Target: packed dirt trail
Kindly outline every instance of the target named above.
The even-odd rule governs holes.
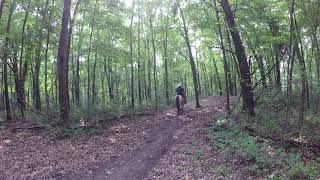
[[[103,124],[95,125],[99,128],[96,134],[90,135],[83,135],[62,139],[52,139],[47,133],[47,131],[25,131],[13,132],[0,136],[0,179],[110,179],[114,180],[137,179],[173,179],[193,177],[197,178],[214,178],[217,174],[213,168],[214,164],[219,164],[219,159],[205,136],[202,129],[213,122],[214,117],[222,113],[224,108],[224,97],[203,97],[201,100],[201,108],[194,108],[194,103],[188,103],[185,108],[185,112],[181,116],[177,116],[175,108],[154,111],[150,112],[148,116],[140,116],[133,119],[128,118],[124,118],[114,121],[107,121]]]
[[[177,142],[183,140],[180,138],[188,138],[181,135],[181,132],[184,131],[184,133],[191,134],[191,132],[195,127],[202,128],[206,125],[210,124],[213,116],[217,115],[223,110],[223,99],[218,97],[207,97],[201,99],[201,108],[199,109],[194,108],[194,104],[187,104],[185,107],[185,112],[179,116],[176,115],[176,109],[172,109],[166,110],[152,117],[148,117],[143,120],[158,121],[157,125],[153,127],[147,132],[148,136],[145,140],[145,142],[127,155],[103,166],[93,171],[93,173],[84,175],[83,174],[62,177],[62,179],[101,179],[124,180],[142,179],[146,178],[151,179],[156,178],[156,176],[150,177],[152,171],[164,156],[173,146]],[[141,127],[140,131],[144,131],[144,127]],[[163,178],[168,178],[168,176]]]

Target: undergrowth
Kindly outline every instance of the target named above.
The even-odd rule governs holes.
[[[214,148],[219,152],[225,161],[231,163],[244,170],[249,176],[256,177],[260,177],[272,179],[315,179],[320,176],[319,167],[319,159],[315,158],[306,160],[299,149],[289,151],[280,145],[276,144],[270,140],[250,135],[243,131],[242,126],[236,123],[233,119],[226,117],[220,117],[214,124],[212,127],[205,129],[205,132]],[[268,121],[266,126],[270,126],[270,131],[277,131],[276,125],[270,125]]]

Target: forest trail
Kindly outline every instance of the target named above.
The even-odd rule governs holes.
[[[224,97],[203,97],[201,100],[201,108],[197,109],[192,102],[187,104],[184,114],[177,117],[175,108],[152,111],[149,116],[134,117],[134,119],[124,118],[114,121],[107,121],[103,124],[97,125],[98,129],[96,134],[84,134],[70,138],[58,139],[52,139],[48,132],[43,130],[22,130],[15,132],[9,132],[0,135],[0,179],[113,179],[177,179],[183,177],[192,177],[201,178],[206,177],[213,178],[216,173],[210,169],[215,164],[219,164],[219,159],[204,134],[203,129],[208,123],[212,124],[213,117],[223,111],[224,107]]]
[[[148,134],[146,141],[134,150],[125,156],[118,159],[110,163],[104,165],[95,170],[90,174],[85,175],[67,176],[61,179],[95,179],[130,180],[135,180],[147,178],[150,179],[156,178],[155,176],[151,177],[153,168],[156,166],[166,153],[179,141],[184,141],[180,138],[189,138],[182,135],[181,132],[187,134],[191,134],[195,127],[202,129],[207,124],[211,122],[212,115],[217,115],[217,113],[221,112],[223,107],[223,101],[221,97],[207,97],[201,99],[201,103],[202,107],[199,109],[195,109],[193,103],[188,103],[185,108],[185,112],[180,116],[176,116],[176,109],[170,109],[150,117],[154,121],[159,121],[158,125],[150,129],[146,134]],[[141,127],[141,131],[143,131],[144,127]]]

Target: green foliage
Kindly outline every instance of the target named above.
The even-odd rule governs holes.
[[[288,173],[291,178],[296,179],[301,179],[315,177],[313,176],[317,173],[319,173],[319,166],[313,161],[312,161],[305,164],[301,162],[295,163],[292,164],[291,168]]]
[[[286,153],[284,149],[280,146],[276,145],[269,141],[261,138],[249,135],[242,130],[241,126],[239,126],[231,119],[227,117],[220,117],[214,123],[213,127],[204,130],[211,142],[214,148],[218,150],[223,157],[229,162],[235,162],[240,165],[251,175],[257,177],[268,177],[272,179],[291,177],[304,177],[309,178],[316,177],[319,172],[319,165],[312,160],[305,164],[303,162],[300,153],[296,152]]]

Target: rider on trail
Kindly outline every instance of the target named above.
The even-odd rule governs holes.
[[[185,105],[187,102],[185,92],[185,90],[181,84],[178,84],[176,88],[176,93],[177,95],[181,95],[183,97]]]

